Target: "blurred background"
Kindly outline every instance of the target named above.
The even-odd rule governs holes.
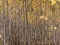
[[[0,45],[60,45],[60,0],[0,0]]]

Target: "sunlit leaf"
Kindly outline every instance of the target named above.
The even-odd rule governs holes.
[[[55,0],[48,0],[48,2],[52,5],[54,5],[58,2]]]

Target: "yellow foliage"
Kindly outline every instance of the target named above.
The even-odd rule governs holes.
[[[40,19],[43,19],[44,17],[45,16],[40,16]]]
[[[54,26],[52,26],[48,28],[50,29],[48,30],[56,30],[58,28]]]
[[[19,7],[22,8],[23,8],[23,1],[18,2],[20,3]]]
[[[8,0],[8,4],[11,5],[12,5],[13,1],[12,3],[13,0]]]
[[[18,0],[8,0],[8,4],[10,5],[14,4],[15,6],[17,4]]]
[[[29,24],[32,24],[34,19],[34,15],[30,15],[28,12],[28,20]]]
[[[1,0],[0,1],[0,8],[2,5],[3,1]]]
[[[60,0],[56,0],[59,2],[60,2]]]
[[[38,18],[47,20],[48,18],[44,16],[41,16]]]
[[[58,2],[56,0],[52,0],[52,3],[50,4],[54,5]]]
[[[48,0],[48,3],[49,1],[51,5],[55,5],[57,2],[57,0]]]
[[[15,1],[18,2],[18,0]]]
[[[33,0],[32,3],[32,5],[35,11],[38,10],[38,9],[40,5],[40,0],[35,1],[37,0]]]

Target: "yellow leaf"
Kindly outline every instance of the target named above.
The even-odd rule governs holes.
[[[40,19],[43,19],[44,17],[45,16],[40,16]]]
[[[47,21],[48,18],[45,16],[41,16],[38,18],[43,19]]]
[[[51,4],[54,5],[58,2],[56,0],[52,0]]]

